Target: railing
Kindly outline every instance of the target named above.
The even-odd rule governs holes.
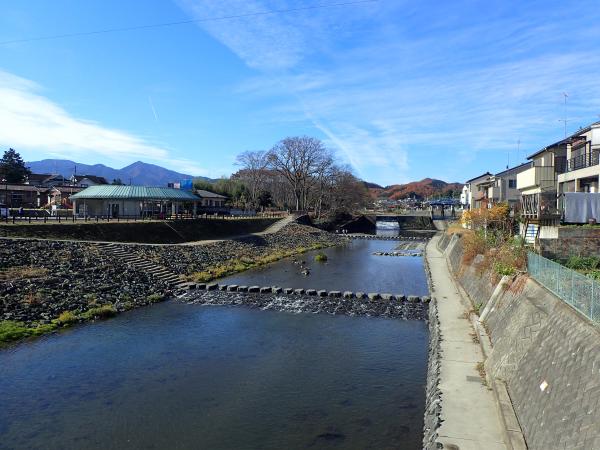
[[[532,252],[529,252],[527,266],[530,276],[565,302],[596,323],[600,325],[600,282],[588,277]]]
[[[593,166],[598,165],[600,161],[599,157],[600,153],[598,151],[593,153],[586,153],[582,155],[572,158],[567,161],[567,172]]]
[[[532,219],[553,219],[561,217],[561,212],[558,208],[557,203],[557,197],[556,192],[552,191],[539,193],[523,195],[521,197],[521,212],[524,217]]]
[[[254,215],[225,213],[212,213],[198,212],[195,218],[192,214],[155,214],[140,216],[133,216],[119,215],[115,217],[108,215],[70,215],[66,216],[62,215],[50,216],[46,215],[42,216],[37,215],[25,214],[21,215],[17,214],[5,215],[4,213],[0,214],[0,223],[11,223],[15,224],[24,223],[65,223],[98,222],[140,222],[174,220],[220,219],[231,220],[251,220],[259,218],[281,218],[287,216],[287,212],[272,211],[274,212],[259,212]]]

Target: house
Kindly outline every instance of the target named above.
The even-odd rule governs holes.
[[[505,170],[496,174],[488,180],[479,185],[483,188],[487,187],[487,199],[489,204],[506,203],[514,210],[520,205],[521,194],[517,187],[517,175],[531,167],[532,162],[528,162]]]
[[[27,208],[39,208],[44,202],[44,196],[46,189],[24,184],[7,184],[9,183],[0,185],[0,203],[6,205],[10,208],[18,208],[22,207]]]
[[[30,173],[24,183],[25,184],[40,187],[46,187],[46,188],[58,185],[64,185],[67,180],[61,175],[53,174],[40,174]]]
[[[43,206],[47,206],[53,209],[57,209],[64,208],[69,209],[73,206],[70,200],[70,196],[79,192],[85,188],[75,186],[67,185],[56,185],[49,188],[46,192],[46,198],[47,200]]]
[[[227,199],[225,196],[208,191],[204,190],[196,190],[195,192],[197,196],[201,198],[201,202],[200,206],[203,208],[223,208]]]
[[[566,146],[566,165],[565,170],[558,175],[558,193],[577,192],[581,192],[600,193],[599,186],[600,167],[599,163],[600,147],[600,122],[596,122],[570,136]]]
[[[517,188],[521,195],[521,213],[526,219],[538,221],[556,221],[561,217],[557,206],[558,190],[558,176],[566,171],[567,147],[571,139],[567,138],[543,148],[526,158],[531,162],[531,166],[517,174]]]
[[[70,180],[72,185],[85,188],[90,186],[103,185],[107,185],[108,181],[104,177],[92,175],[73,175]]]
[[[88,187],[69,197],[73,205],[74,214],[78,216],[106,216],[114,218],[121,217],[135,218],[140,217],[164,217],[168,215],[185,214],[196,216],[198,206],[204,202],[202,198],[188,191],[164,187],[158,187],[115,185],[98,185]]]
[[[487,198],[487,194],[488,184],[493,176],[489,171],[483,174],[466,181],[461,194],[461,202],[465,209],[474,209],[482,206]]]

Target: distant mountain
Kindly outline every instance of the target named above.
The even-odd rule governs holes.
[[[463,184],[457,183],[447,183],[441,180],[426,178],[420,181],[416,181],[405,184],[390,185],[383,188],[370,188],[369,191],[374,198],[387,198],[393,200],[408,198],[412,198],[423,199],[432,195],[449,195],[462,190]]]
[[[116,179],[120,179],[123,183],[127,184],[155,186],[165,186],[171,182],[177,182],[183,179],[200,178],[211,181],[207,178],[203,177],[196,177],[167,169],[160,166],[139,161],[132,164],[121,169],[116,169],[100,164],[90,165],[74,162],[69,160],[53,159],[47,159],[25,163],[33,173],[37,173],[60,174],[69,179],[74,173],[76,169],[76,174],[85,175],[93,175],[105,177],[109,183]]]
[[[375,183],[364,181],[363,180],[363,184],[369,189],[384,189],[383,187]]]

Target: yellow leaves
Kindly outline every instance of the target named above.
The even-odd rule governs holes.
[[[464,211],[461,217],[460,222],[470,228],[474,228],[475,229],[485,227],[493,223],[504,222],[509,219],[510,209],[508,203],[498,203],[500,204],[495,204],[490,207],[485,206],[472,210]]]

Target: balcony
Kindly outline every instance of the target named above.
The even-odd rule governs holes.
[[[593,154],[588,153],[572,158],[567,161],[567,172],[569,172],[583,168],[595,166],[599,164],[599,152],[591,153]]]
[[[537,187],[543,189],[548,189],[555,188],[556,184],[555,166],[535,166],[517,174],[517,189],[522,190]]]
[[[561,217],[561,212],[557,206],[557,196],[555,191],[551,191],[549,192],[545,192],[521,196],[521,212],[523,216],[529,219],[542,220],[557,219]]]

